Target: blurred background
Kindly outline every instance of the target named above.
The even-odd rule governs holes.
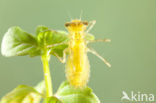
[[[65,22],[70,21],[70,17],[75,18],[79,18],[81,11],[83,11],[82,20],[96,20],[97,22],[91,32],[97,38],[109,38],[113,41],[110,43],[95,43],[90,45],[96,50],[111,63],[112,67],[108,68],[102,61],[95,56],[89,53],[88,54],[90,60],[91,68],[91,77],[89,83],[89,85],[100,99],[102,103],[121,103],[122,91],[126,91],[128,93],[132,92],[130,91],[145,93],[152,93],[156,95],[156,0],[0,0],[0,42],[4,34],[10,26],[20,26],[24,30],[30,33],[35,34],[35,30],[38,25],[44,25],[56,30],[65,30],[64,25]],[[7,58],[0,55],[0,98],[15,87],[20,84],[24,84],[34,86],[43,79],[42,65],[41,62],[40,57],[29,58],[28,56],[20,57],[15,57]],[[65,79],[64,69],[64,65],[60,63],[56,58],[52,56],[51,58],[50,65],[51,73],[53,77],[54,90],[56,91],[61,82]]]

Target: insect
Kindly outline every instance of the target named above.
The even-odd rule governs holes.
[[[95,23],[95,21],[87,22],[88,21],[83,21],[76,19],[66,23],[65,24],[66,29],[67,27],[69,40],[68,43],[68,47],[64,50],[63,54],[63,58],[61,58],[57,56],[61,62],[65,63],[66,62],[66,67],[65,65],[66,71],[66,75],[67,79],[72,86],[77,87],[82,87],[86,86],[87,83],[89,79],[90,70],[90,66],[87,54],[87,52],[90,52],[94,54],[98,57],[109,67],[111,67],[111,65],[102,57],[94,50],[93,50],[88,47],[87,46],[88,43],[93,42],[110,42],[110,39],[103,39],[93,40],[89,41],[85,39],[85,37],[91,29]],[[66,61],[66,52],[67,54],[68,52],[68,57]]]

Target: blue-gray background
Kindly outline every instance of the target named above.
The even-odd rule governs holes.
[[[123,90],[128,93],[132,91],[144,93],[153,93],[156,95],[156,30],[156,0],[0,0],[0,40],[9,27],[14,26],[19,26],[29,33],[34,33],[36,26],[41,24],[50,27],[54,29],[65,30],[64,23],[70,20],[69,15],[73,18],[79,18],[80,12],[83,11],[82,19],[90,21],[91,20],[96,20],[97,22],[91,32],[93,34],[98,38],[108,38],[112,39],[112,43],[98,43],[92,44],[93,49],[94,48],[104,57],[112,64],[112,68],[108,69],[108,67],[100,60],[95,56],[91,54],[88,54],[90,60],[91,68],[91,76],[90,80],[89,85],[94,91],[100,99],[102,103],[120,103],[121,94]],[[0,55],[0,97],[1,97],[14,88],[20,84],[34,85],[43,79],[42,66],[41,62],[40,57],[30,58],[28,56],[20,57],[15,57],[7,58]],[[55,92],[59,85],[65,78],[64,69],[64,65],[60,63],[56,58],[52,56],[50,64],[51,72],[53,77],[53,81]]]

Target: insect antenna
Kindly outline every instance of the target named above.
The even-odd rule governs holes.
[[[70,12],[68,11],[67,10],[68,17],[68,19],[69,17],[71,22],[73,20]]]
[[[82,18],[83,12],[83,10],[81,10],[79,18],[81,18],[79,20],[83,19]]]

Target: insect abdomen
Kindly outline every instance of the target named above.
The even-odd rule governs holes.
[[[78,44],[74,45],[71,49],[71,51],[68,58],[66,66],[66,74],[67,78],[71,85],[73,85],[75,87],[83,87],[87,84],[89,77],[90,68],[88,59],[86,51],[86,48],[84,46],[86,45],[81,44]]]

